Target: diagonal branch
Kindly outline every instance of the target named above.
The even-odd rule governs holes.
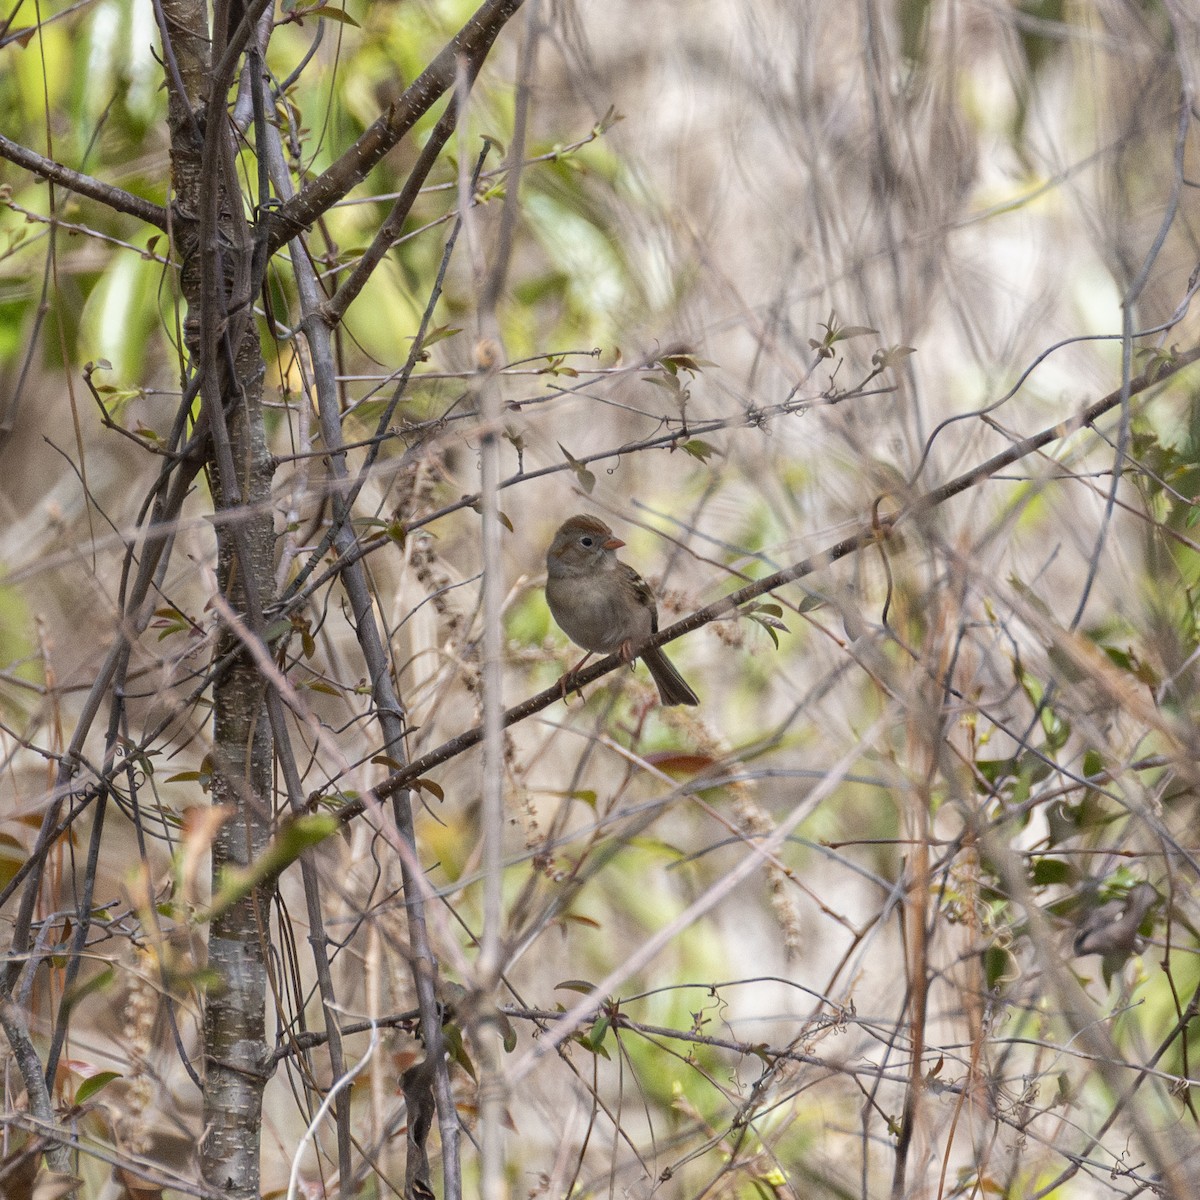
[[[1130,381],[1128,389],[1119,387],[1074,416],[1014,443],[1006,450],[928,492],[917,495],[891,515],[875,518],[831,547],[731,593],[662,630],[632,649],[635,656],[644,650],[666,644],[709,623],[774,590],[809,575],[884,539],[902,524],[913,521],[1033,453],[1084,428],[1120,404],[1123,396],[1134,396],[1200,360],[1200,343],[1176,355],[1167,365],[1160,364]],[[428,771],[481,742],[482,727],[477,726],[454,737],[388,777],[375,790],[376,797],[385,797],[411,785]],[[562,699],[561,688],[556,684],[505,711],[502,720],[506,729]],[[626,663],[613,654],[572,676],[572,690],[590,684]],[[345,821],[365,811],[363,801],[353,801],[338,811]]]
[[[97,201],[114,210],[132,215],[165,232],[168,226],[167,209],[86,174],[77,171],[42,155],[0,134],[0,157],[9,161],[48,181],[55,183],[74,193]]]
[[[426,111],[456,82],[458,57],[465,57],[478,67],[504,26],[520,6],[523,0],[487,0],[397,101],[360,136],[357,141],[324,172],[278,209],[271,223],[269,249],[272,254],[292,238],[304,232],[336,202],[346,196],[405,135]]]
[[[321,316],[330,327],[338,323],[402,232],[404,224],[429,173],[455,129],[458,109],[457,99],[453,96],[446,110],[431,133],[388,216],[348,277],[335,294],[321,309]]]

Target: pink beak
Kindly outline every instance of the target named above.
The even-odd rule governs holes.
[[[602,543],[602,548],[606,550],[615,550],[625,546],[627,544],[614,536],[607,539]]]

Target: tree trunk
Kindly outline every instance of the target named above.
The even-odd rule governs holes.
[[[213,497],[222,613],[232,616],[219,643],[213,701],[212,802],[230,813],[212,846],[213,887],[226,869],[245,866],[262,853],[270,837],[273,739],[266,708],[267,680],[247,647],[247,638],[262,639],[263,609],[273,594],[273,534],[269,502],[271,469],[262,412],[263,359],[252,311],[253,240],[246,222],[234,166],[232,131],[225,105],[229,82],[221,68],[231,26],[242,15],[217,2],[210,42],[203,4],[190,0],[164,0],[162,32],[170,105],[173,181],[173,232],[182,265],[181,285],[188,308],[184,331],[192,372],[199,380],[208,477]],[[258,1195],[262,1092],[269,1074],[270,1054],[265,1040],[266,956],[269,944],[269,894],[260,887],[225,910],[211,922],[207,962],[217,981],[209,987],[204,1017],[205,1095],[201,1167],[206,1182],[230,1196]]]

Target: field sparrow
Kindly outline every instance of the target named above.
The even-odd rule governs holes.
[[[546,599],[555,621],[576,644],[590,652],[618,654],[624,661],[631,661],[633,647],[658,630],[656,603],[649,587],[635,571],[616,557],[616,550],[625,545],[605,523],[590,515],[577,515],[567,519],[558,530],[547,553]],[[698,705],[699,699],[658,647],[640,653],[655,682],[663,705]]]

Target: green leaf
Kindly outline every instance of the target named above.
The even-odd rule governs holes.
[[[687,453],[698,460],[706,463],[710,457],[719,452],[711,444],[700,439],[691,439],[680,447]]]
[[[1077,1092],[1071,1081],[1067,1071],[1062,1071],[1058,1077],[1057,1093],[1052,1105],[1062,1105],[1069,1108],[1075,1105],[1077,1097]]]
[[[589,995],[594,991],[594,985],[587,980],[579,979],[570,979],[561,982],[555,985],[555,990],[571,990],[582,994]]]
[[[1062,718],[1050,706],[1045,706],[1042,711],[1041,722],[1046,739],[1046,749],[1051,753],[1056,752],[1064,747],[1070,738],[1072,730],[1071,724]]]
[[[590,789],[579,789],[568,791],[547,791],[548,795],[560,798],[578,800],[593,808],[596,806],[598,798],[597,791]]]
[[[699,373],[705,367],[712,367],[716,365],[711,361],[699,358],[685,352],[680,352],[660,357],[657,362],[674,376],[680,369],[694,376]]]
[[[983,956],[986,977],[989,988],[995,988],[1000,984],[1016,978],[1018,973],[1014,962],[1010,953],[994,942],[985,951]]]
[[[1132,672],[1134,667],[1134,660],[1130,653],[1111,646],[1102,646],[1103,651],[1114,665],[1127,672]]]
[[[560,442],[559,447],[575,474],[578,482],[586,494],[590,495],[594,488],[596,480],[594,474],[575,458]]]
[[[891,367],[910,355],[916,353],[915,347],[897,345],[889,348],[881,348],[872,355],[872,365],[881,370]]]
[[[1142,370],[1146,377],[1151,380],[1155,379],[1173,366],[1177,357],[1173,350],[1167,350],[1160,348],[1143,347],[1136,352],[1138,356],[1146,356]]]
[[[546,374],[576,378],[580,375],[576,369],[565,364],[564,356],[552,356],[547,365],[538,369],[537,374]]]
[[[977,771],[993,789],[1003,780],[1015,775],[1017,769],[1018,759],[1014,757],[993,760],[979,759],[974,764]]]
[[[330,20],[357,28],[361,27],[359,23],[342,9],[331,7],[325,4],[319,4],[309,8],[293,10],[297,19],[302,19],[309,16],[316,16],[322,19]]]
[[[1034,886],[1041,887],[1056,884],[1065,884],[1073,881],[1076,873],[1068,863],[1062,860],[1046,857],[1040,857],[1034,860],[1031,875],[1031,881]]]
[[[835,352],[833,348],[837,342],[878,333],[875,329],[865,326],[840,326],[837,321],[836,312],[832,309],[826,322],[819,325],[825,331],[821,339],[809,339],[810,348],[816,351],[820,358],[827,359],[834,357]]]
[[[269,646],[291,632],[293,626],[291,621],[287,619],[279,619],[268,625],[264,632],[264,640]]]
[[[611,1019],[606,1015],[600,1015],[594,1022],[584,1039],[584,1044],[595,1053],[600,1053],[607,1034],[611,1026]]]
[[[451,1060],[459,1064],[470,1076],[473,1080],[477,1081],[477,1075],[469,1054],[466,1049],[460,1028],[452,1022],[448,1022],[443,1027],[443,1037],[446,1048]]]
[[[439,341],[448,339],[462,332],[461,327],[455,327],[445,325],[435,327],[427,331],[420,344],[420,348],[422,352]]]
[[[739,614],[755,622],[765,629],[771,638],[776,648],[780,647],[776,629],[788,633],[788,628],[779,618],[783,611],[781,606],[773,603],[761,604],[752,602],[745,605],[739,610]]]
[[[343,698],[345,694],[344,690],[335,685],[319,679],[309,679],[301,682],[298,686],[314,692],[338,698]]]
[[[108,1084],[114,1080],[122,1077],[120,1073],[113,1071],[101,1071],[84,1080],[76,1092],[75,1099],[75,1104],[80,1107],[102,1090]]]
[[[687,390],[674,373],[661,374],[654,374],[645,376],[645,381],[670,392],[676,399],[687,394]]]
[[[758,623],[764,628],[770,637],[775,648],[778,649],[780,644],[778,636],[774,629],[767,623],[760,621]]]
[[[514,1027],[509,1019],[504,1013],[500,1011],[497,1015],[497,1023],[500,1029],[502,1037],[502,1042],[505,1052],[511,1054],[517,1047],[517,1035]]]
[[[304,814],[284,823],[263,854],[246,868],[228,870],[223,873],[213,897],[211,907],[202,919],[209,920],[226,911],[260,885],[276,877],[306,851],[338,831],[341,825],[336,816],[326,813]]]

